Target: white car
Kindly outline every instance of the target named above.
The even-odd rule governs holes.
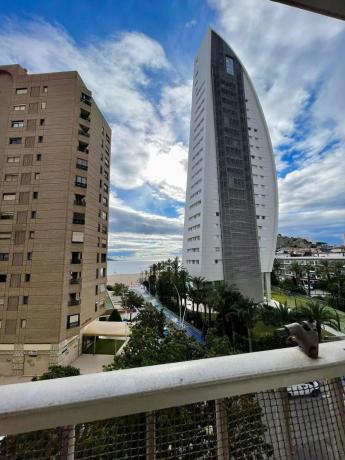
[[[313,396],[317,396],[319,395],[321,390],[320,389],[321,386],[319,381],[315,380],[310,382],[291,386],[292,387],[287,387],[288,396],[290,397],[301,396],[306,396],[310,395]]]

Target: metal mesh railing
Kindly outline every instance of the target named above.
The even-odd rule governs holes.
[[[114,459],[118,460],[139,459],[157,460],[162,459],[282,459],[330,459],[339,460],[345,458],[345,427],[344,394],[342,380],[338,379],[311,382],[280,389],[202,402],[144,413],[47,430],[6,436],[0,441],[0,458],[5,460],[52,459]]]

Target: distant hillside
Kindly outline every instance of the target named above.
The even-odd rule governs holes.
[[[297,248],[310,248],[316,245],[313,244],[313,243],[303,238],[297,237],[292,237],[284,236],[280,234],[278,234],[277,241],[277,249],[284,248],[284,247]]]

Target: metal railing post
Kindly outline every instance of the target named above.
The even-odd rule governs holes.
[[[153,412],[147,412],[146,415],[146,460],[156,460],[156,420],[155,413]]]
[[[61,439],[59,460],[74,460],[75,456],[75,425],[65,426],[60,428],[60,433]]]
[[[229,449],[228,423],[228,419],[226,411],[225,400],[222,399],[215,400],[216,424],[217,444],[217,460],[230,460]]]

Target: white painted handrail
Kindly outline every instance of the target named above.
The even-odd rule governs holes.
[[[0,386],[0,435],[10,434],[68,425],[172,407],[206,400],[210,400],[279,388],[316,379],[337,377],[345,374],[345,340],[320,345],[320,351],[318,360],[309,359],[299,348],[291,348],[176,363],[57,379]]]

